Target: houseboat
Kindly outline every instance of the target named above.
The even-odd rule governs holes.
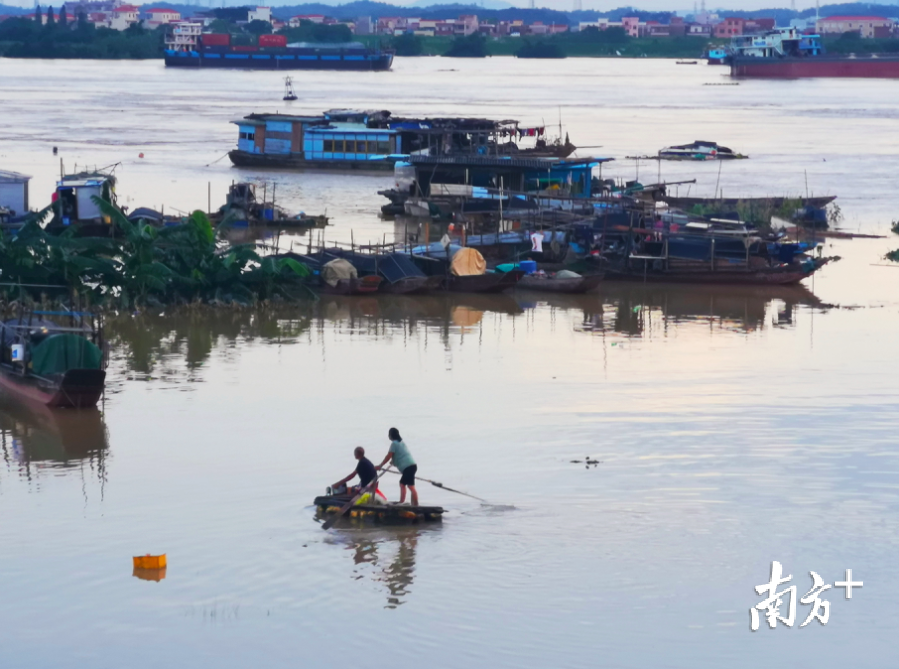
[[[545,157],[565,158],[577,148],[567,138],[548,138],[545,127],[525,129],[515,120],[498,121],[476,118],[397,118],[387,111],[332,110],[317,116],[278,114],[251,114],[233,123],[238,126],[238,147],[229,153],[232,164],[241,167],[257,167],[311,169],[391,170],[396,161],[408,155],[459,155]]]
[[[599,194],[601,165],[614,159],[598,157],[579,160],[562,160],[550,158],[530,158],[515,156],[427,156],[415,155],[395,164],[395,188],[378,192],[391,201],[381,209],[385,215],[407,214],[421,216],[434,215],[445,218],[460,211],[469,215],[502,211],[510,215],[517,211],[533,211],[540,208],[573,210],[581,206],[592,213],[592,204],[585,202]]]
[[[899,78],[899,55],[826,55],[820,36],[815,34],[804,34],[793,28],[779,28],[759,35],[743,35],[732,38],[729,59],[732,77],[787,78],[830,77]]]

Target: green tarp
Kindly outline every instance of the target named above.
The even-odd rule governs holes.
[[[56,334],[48,337],[32,349],[32,372],[41,376],[63,373],[71,369],[101,369],[102,353],[97,346],[85,338],[74,334]]]

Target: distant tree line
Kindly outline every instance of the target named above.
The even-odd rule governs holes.
[[[214,9],[213,14],[216,18],[209,25],[207,30],[212,33],[231,34],[233,44],[253,43],[253,38],[261,35],[273,33],[273,26],[269,21],[255,20],[247,22],[250,7],[231,7]],[[286,27],[276,32],[287,37],[288,43],[297,42],[348,42],[353,40],[353,33],[346,24],[320,24],[301,19],[299,27]],[[245,40],[240,36],[251,36]]]
[[[163,29],[145,30],[139,22],[122,31],[93,26],[82,11],[75,17],[68,13],[63,5],[56,13],[52,6],[43,10],[37,6],[34,19],[13,16],[0,24],[0,55],[13,58],[142,59],[162,57],[164,34]],[[47,19],[44,24],[44,11]]]
[[[468,36],[451,38],[419,36],[407,33],[390,39],[389,43],[400,56],[440,55],[448,57],[482,58],[489,56],[512,55],[523,58],[605,57],[609,56],[644,57],[699,58],[709,46],[709,40],[705,37],[631,38],[622,27],[613,27],[603,30],[590,27],[582,31],[543,36],[511,37],[491,39],[477,33]]]

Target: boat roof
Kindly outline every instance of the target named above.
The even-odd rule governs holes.
[[[9,183],[25,183],[33,177],[29,175],[8,171],[0,170],[0,182]]]
[[[241,119],[231,121],[232,124],[239,125],[243,125],[264,126],[267,120],[295,121],[311,123],[316,122],[327,123],[327,119],[322,116],[314,116],[294,115],[275,113],[265,113],[259,114],[253,113]]]
[[[93,178],[69,179],[65,178],[57,182],[57,187],[95,187],[100,186],[109,179],[102,177],[97,177]]]
[[[413,155],[408,158],[408,162],[414,165],[442,165],[472,168],[481,167],[507,168],[527,170],[570,169],[581,167],[590,167],[614,160],[614,158],[598,157],[572,161],[567,161],[556,158],[525,158],[502,156],[483,156],[479,155],[465,156],[435,156]]]
[[[333,124],[338,123],[355,123],[373,129],[412,130],[420,134],[429,133],[442,133],[448,130],[455,132],[487,132],[519,127],[520,121],[512,119],[497,120],[477,117],[407,117],[393,116],[389,110],[330,109],[319,115],[298,115],[275,113],[253,113],[231,123],[238,125],[263,125],[268,120],[297,121],[307,123]]]

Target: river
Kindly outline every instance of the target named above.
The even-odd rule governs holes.
[[[516,292],[499,296],[336,298],[276,310],[231,309],[120,313],[106,323],[112,351],[106,395],[99,413],[55,413],[0,395],[0,660],[2,667],[321,667],[345,664],[434,668],[753,667],[759,664],[892,667],[899,581],[894,568],[899,539],[899,347],[899,271],[881,258],[899,239],[829,240],[825,254],[841,256],[800,287],[785,289],[604,284],[596,294],[572,298]],[[398,114],[473,115],[519,119],[526,125],[562,125],[581,152],[618,158],[606,169],[619,177],[697,178],[692,195],[837,194],[845,229],[885,235],[899,212],[895,195],[899,82],[850,80],[746,81],[730,87],[723,68],[650,60],[573,59],[548,61],[400,59],[389,73],[294,73],[297,114],[336,108],[387,108]],[[383,239],[394,227],[377,216],[390,176],[239,171],[220,158],[236,143],[234,120],[254,111],[285,110],[279,73],[166,71],[160,62],[0,61],[0,168],[32,174],[31,206],[46,206],[62,158],[65,168],[116,164],[123,203],[185,210],[219,205],[233,179],[275,184],[282,206],[331,216],[330,239]],[[419,529],[321,530],[311,500],[353,469],[352,447],[362,444],[377,463],[386,453],[391,426],[399,427],[424,476],[490,501],[488,505],[419,482],[421,502],[448,508],[443,525]],[[777,559],[803,597],[816,571],[827,582],[862,580],[848,600],[840,587],[826,590],[830,621],[801,627],[811,607],[799,603],[794,626],[750,632],[750,610]],[[697,139],[715,140],[751,157],[732,164],[652,165],[623,159]],[[133,577],[131,556],[165,552],[170,563],[163,581]],[[390,478],[383,489],[395,499],[398,485]]]

